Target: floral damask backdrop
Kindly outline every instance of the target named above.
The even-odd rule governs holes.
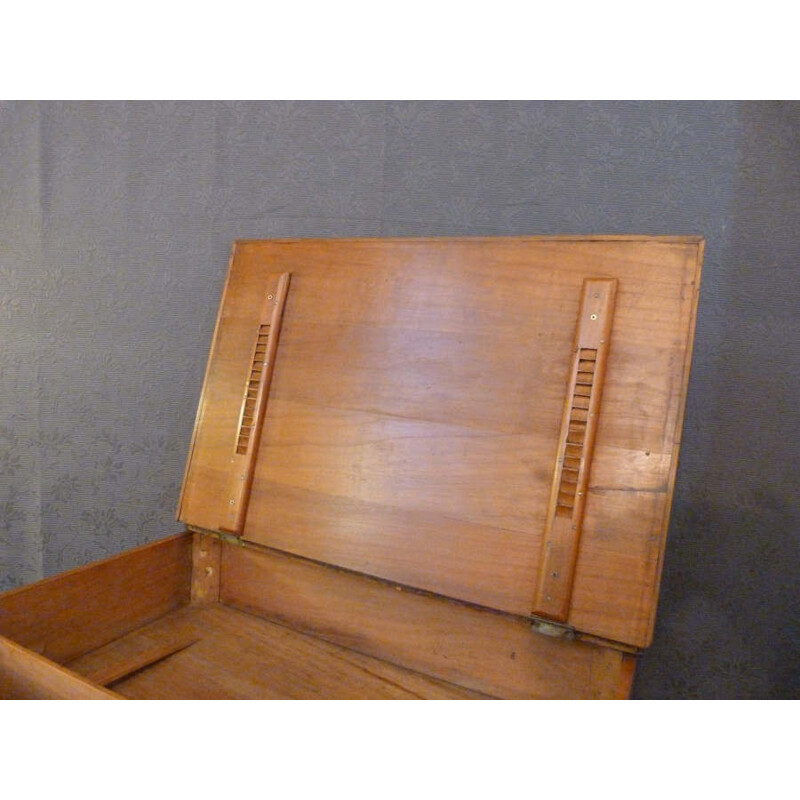
[[[800,697],[800,502],[798,498],[800,210],[800,103],[285,102],[157,103],[12,102],[0,104],[0,589],[9,588],[175,532],[174,511],[230,243],[246,237],[605,233],[703,234],[707,245],[691,387],[654,645],[641,662],[633,694],[638,697]]]

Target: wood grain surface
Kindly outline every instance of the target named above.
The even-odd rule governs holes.
[[[63,663],[112,640],[190,601],[191,535],[180,534],[0,595],[0,633],[21,645],[54,661]]]
[[[632,675],[628,656],[614,649],[581,642],[549,638],[533,632],[527,620],[412,591],[364,576],[334,569],[280,553],[226,544],[222,550],[221,601],[354,650],[484,694],[511,699],[609,699],[627,697]]]
[[[601,410],[602,391],[612,328],[616,281],[589,279],[584,282],[572,356],[572,364],[565,400],[544,535],[544,539],[533,611],[535,615],[562,622],[568,617],[597,428]]]
[[[121,699],[118,695],[43,657],[0,635],[0,700],[39,700],[62,699],[84,700],[107,699]]]
[[[112,685],[115,692],[130,699],[484,699],[487,695],[464,688],[364,655],[225,606],[212,604],[181,609],[86,656],[71,665],[72,670],[103,680],[119,675]]]
[[[268,276],[289,271],[292,275],[244,532],[249,541],[505,612],[526,616],[532,612],[573,345],[583,283],[588,278],[615,279],[618,285],[603,399],[566,623],[579,630],[642,648],[651,638],[691,349],[702,244],[697,238],[589,237],[582,238],[244,241],[234,248],[179,512],[184,522],[216,530],[227,498],[230,442],[235,440],[241,387],[248,376],[251,334]]]

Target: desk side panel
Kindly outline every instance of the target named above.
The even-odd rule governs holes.
[[[0,635],[0,700],[63,699],[83,700],[106,699],[122,699],[120,696],[89,681]]]
[[[35,583],[0,595],[0,634],[53,661],[65,663],[189,602],[192,558],[190,534],[180,534]]]

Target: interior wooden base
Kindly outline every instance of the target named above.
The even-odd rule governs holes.
[[[184,534],[0,595],[0,699],[366,699],[623,698],[629,694],[635,659],[612,648],[586,642],[551,639],[533,632],[527,620],[419,593],[363,576],[336,570],[284,554],[219,541],[212,536]]]
[[[218,603],[207,606],[191,606],[178,610],[67,665],[70,669],[130,699],[460,699],[481,698],[486,696],[353,651]]]

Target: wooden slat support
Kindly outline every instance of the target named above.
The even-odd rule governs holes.
[[[550,497],[540,570],[533,610],[534,615],[560,622],[567,622],[588,484],[612,325],[617,279],[585,279],[575,339],[573,358],[558,447],[558,453]]]
[[[229,489],[225,499],[226,505],[219,529],[240,536],[243,530],[254,473],[257,454],[277,349],[281,323],[290,280],[290,272],[273,276],[268,283],[265,297],[260,311],[247,380],[242,397],[236,440],[233,444],[231,455]]]
[[[107,687],[116,682],[126,679],[134,673],[154,665],[184,650],[201,640],[198,636],[183,636],[167,642],[152,641],[143,636],[138,642],[135,636],[131,640],[124,643],[127,647],[114,643],[100,650],[111,652],[92,653],[69,665],[70,669],[81,675],[87,680],[99,686]]]

